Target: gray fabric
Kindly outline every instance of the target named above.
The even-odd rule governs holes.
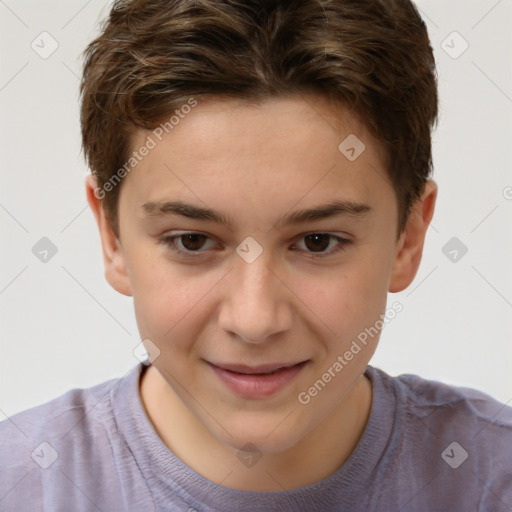
[[[488,511],[512,511],[512,409],[475,390],[452,387],[411,375],[393,378],[377,368],[368,367],[366,373],[373,383],[373,399],[369,422],[357,447],[347,462],[335,473],[318,483],[290,491],[270,492],[250,492],[225,488],[201,477],[173,455],[156,434],[143,409],[138,390],[138,380],[145,366],[141,364],[123,378],[111,380],[86,390],[73,390],[50,402],[18,414],[0,424],[0,511],[21,511],[196,511],[312,511],[449,512]]]

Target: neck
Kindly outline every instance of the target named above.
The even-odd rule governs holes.
[[[368,421],[372,394],[370,382],[363,374],[326,419],[291,448],[278,453],[266,454],[255,464],[242,465],[237,458],[238,451],[220,442],[179,399],[155,367],[151,366],[144,373],[140,383],[140,395],[148,417],[162,441],[174,454],[198,474],[215,483],[234,489],[256,491],[275,491],[288,490],[312,484],[329,476],[345,463],[356,446]],[[247,454],[249,458],[257,455]]]

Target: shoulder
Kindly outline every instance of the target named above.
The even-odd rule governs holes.
[[[512,408],[504,404],[487,394],[474,388],[450,385],[436,380],[428,380],[413,374],[404,374],[393,378],[398,395],[406,404],[409,414],[420,419],[427,419],[435,413],[435,420],[433,424],[441,424],[444,429],[463,421],[466,429],[471,431],[475,435],[474,429],[484,426],[489,429],[488,433],[502,435],[506,438],[512,436]]]
[[[388,449],[388,456],[400,466],[397,471],[408,478],[413,488],[417,487],[418,511],[422,495],[429,494],[429,500],[443,500],[449,495],[470,506],[480,502],[485,510],[508,510],[506,506],[512,506],[512,408],[488,395],[473,388],[455,386],[409,374],[391,377],[379,369],[372,368],[373,373],[387,391],[386,396],[393,396],[396,404],[392,437]],[[432,482],[424,487],[426,481]]]
[[[0,447],[4,448],[17,442],[29,439],[36,439],[40,437],[61,439],[73,429],[84,431],[95,427],[97,423],[103,420],[102,414],[108,406],[109,396],[121,379],[112,379],[95,386],[84,389],[73,389],[54,399],[45,403],[18,413],[0,422],[0,431],[2,435],[0,439]]]
[[[92,486],[84,481],[84,474],[92,470],[91,482],[106,471],[115,474],[115,464],[112,452],[112,437],[116,435],[115,421],[112,409],[112,399],[122,379],[116,378],[86,389],[74,389],[46,403],[11,416],[0,423],[0,467],[2,475],[0,482],[0,494],[2,498],[2,510],[17,510],[30,503],[31,510],[43,509],[41,499],[50,500],[57,504],[65,495],[78,503],[93,492]],[[116,494],[116,482],[110,481],[112,493]],[[85,482],[78,487],[77,482]]]

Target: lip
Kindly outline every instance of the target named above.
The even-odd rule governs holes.
[[[296,377],[301,371],[308,361],[301,361],[297,363],[274,363],[249,367],[245,365],[217,363],[212,363],[208,362],[208,364],[224,385],[233,392],[247,399],[263,399],[275,394],[287,387]]]
[[[210,364],[219,368],[225,370],[237,373],[252,375],[252,374],[269,373],[276,370],[291,367],[303,362],[305,361],[300,361],[296,362],[283,362],[264,364],[266,365],[249,366],[237,364],[211,363]]]

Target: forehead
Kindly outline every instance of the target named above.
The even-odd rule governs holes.
[[[139,130],[131,142],[136,146],[148,134],[160,142],[178,145],[183,149],[182,155],[196,159],[214,156],[218,159],[223,151],[225,158],[242,152],[246,158],[253,155],[259,159],[266,157],[261,151],[263,145],[268,150],[282,150],[285,145],[297,153],[301,148],[310,150],[314,158],[319,150],[326,153],[336,150],[344,135],[353,134],[364,140],[371,153],[377,153],[381,156],[382,146],[370,133],[356,114],[339,103],[331,103],[319,96],[290,96],[262,101],[246,101],[239,99],[216,97],[196,100],[196,107],[185,109],[186,103],[175,111],[177,115],[172,114],[163,119],[162,123],[152,131]]]
[[[136,152],[146,145],[152,147],[126,178],[129,199],[141,206],[145,203],[180,198],[222,206],[227,199],[232,207],[276,208],[289,209],[301,201],[319,202],[328,199],[340,199],[363,203],[371,196],[382,195],[382,190],[391,187],[383,165],[384,160],[381,146],[357,117],[339,104],[334,105],[319,97],[287,97],[257,103],[231,99],[217,99],[197,100],[197,105],[190,109],[184,109],[167,122],[150,131],[140,130],[133,135],[131,149]]]

